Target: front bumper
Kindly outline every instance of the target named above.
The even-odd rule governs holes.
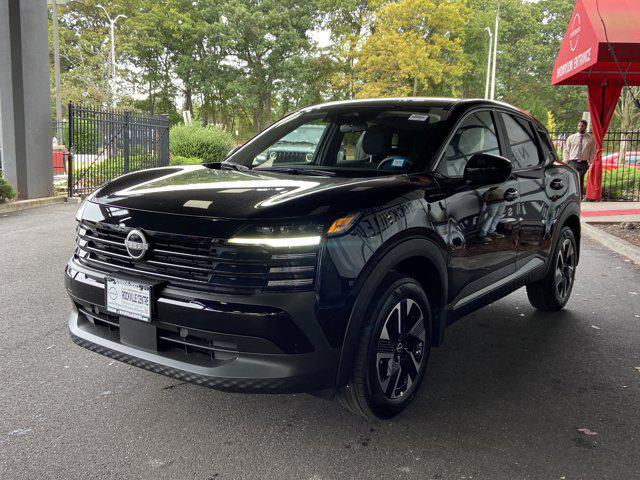
[[[73,306],[68,322],[71,338],[78,345],[122,362],[184,381],[220,390],[256,393],[277,393],[314,392],[334,388],[340,351],[329,346],[314,315],[314,292],[259,295],[248,297],[217,295],[166,288],[159,292],[158,307],[152,321],[144,326],[154,338],[151,347],[145,339],[139,346],[129,340],[137,336],[126,335],[129,341],[124,341],[123,329],[138,326],[138,322],[115,317],[104,310],[104,274],[81,265],[71,259],[66,270],[66,284]],[[278,332],[278,322],[285,329],[295,332]],[[186,330],[188,334],[184,339],[177,334]],[[233,308],[218,308],[232,303]],[[192,338],[203,340],[198,345]]]

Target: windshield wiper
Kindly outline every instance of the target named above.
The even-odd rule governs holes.
[[[261,167],[253,169],[256,171],[268,171],[298,175],[321,176],[336,176],[335,172],[331,171],[316,169],[299,168],[283,167]]]
[[[243,165],[228,161],[224,161],[222,162],[215,162],[203,163],[202,165],[207,168],[214,169],[223,170],[246,171],[250,169]]]

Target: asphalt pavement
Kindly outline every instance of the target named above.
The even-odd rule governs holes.
[[[74,205],[60,204],[0,216],[0,479],[291,479],[314,480],[343,479],[640,479],[640,268],[585,237],[574,294],[565,311],[555,314],[538,314],[528,303],[524,289],[458,322],[447,331],[445,346],[433,350],[425,382],[412,406],[393,421],[371,421],[352,415],[336,403],[305,395],[246,395],[217,392],[143,371],[72,345],[65,323],[70,305],[63,287],[63,269],[74,245]]]

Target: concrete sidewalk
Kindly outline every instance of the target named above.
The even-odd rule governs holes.
[[[640,202],[582,202],[581,207],[581,212],[582,220],[589,223],[604,223],[621,222],[625,221],[630,222],[640,222]]]

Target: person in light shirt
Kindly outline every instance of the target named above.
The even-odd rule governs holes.
[[[585,175],[593,161],[596,151],[595,141],[593,136],[586,132],[588,124],[586,120],[580,120],[577,132],[567,138],[563,150],[563,160],[579,172],[580,178],[580,182],[583,196],[585,191],[584,182]]]

